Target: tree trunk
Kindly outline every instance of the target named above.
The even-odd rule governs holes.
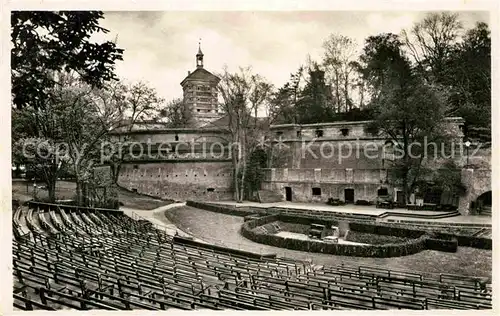
[[[75,176],[76,184],[76,192],[75,190],[76,196],[76,205],[81,206],[82,199],[81,198],[82,185],[81,180],[80,180],[78,175]]]
[[[403,123],[403,140],[404,152],[404,156],[403,183],[403,198],[406,204],[408,204],[409,200],[408,176],[409,170],[409,157],[408,148],[409,144],[408,143],[408,139],[406,131],[406,125],[407,124]]]
[[[233,190],[234,188],[233,196],[235,201],[238,201],[239,199],[238,180],[239,168],[237,159],[234,149],[230,149],[232,150],[232,154],[233,174]]]
[[[244,164],[241,171],[242,174],[240,184],[240,202],[243,201],[244,197],[245,178],[246,172],[246,168],[245,164]]]
[[[349,74],[345,73],[345,76],[344,81],[345,79],[344,86],[344,95],[346,106],[346,111],[350,111],[352,108],[349,98],[349,94],[348,89],[349,86],[348,75]]]
[[[119,184],[117,183],[119,175],[119,174],[121,167],[121,163],[119,162],[117,163],[111,163],[110,165],[112,173],[112,180],[114,184]]]
[[[48,193],[49,198],[49,202],[51,203],[55,203],[56,197],[56,181],[46,181]]]
[[[56,185],[58,173],[58,168],[56,164],[52,163],[47,167],[42,166],[43,171],[43,180],[45,180],[45,183],[47,188],[49,200],[52,203],[54,203],[56,199]]]
[[[82,191],[81,189],[82,195],[82,205],[84,206],[88,206],[88,184],[85,182],[83,182],[82,185]]]
[[[16,178],[20,178],[20,165],[19,163],[15,163],[15,168],[14,177]]]

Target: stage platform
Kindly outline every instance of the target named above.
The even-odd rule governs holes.
[[[432,218],[438,216],[445,216],[452,212],[440,211],[408,210],[403,208],[385,209],[377,208],[374,206],[349,205],[337,206],[330,206],[325,204],[296,202],[286,202],[286,201],[270,203],[263,203],[247,201],[240,203],[232,201],[205,201],[209,203],[234,206],[235,207],[244,207],[265,208],[276,207],[290,209],[316,211],[339,213],[359,214],[375,216],[378,221],[421,221],[426,222],[430,221],[438,223],[440,222],[450,224],[468,224],[491,225],[492,221],[491,217],[487,216],[471,215],[467,216],[456,214],[442,218]]]

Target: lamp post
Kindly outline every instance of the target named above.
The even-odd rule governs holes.
[[[469,148],[471,145],[471,143],[468,139],[464,144],[466,147],[466,166],[464,167],[468,168],[469,164]]]

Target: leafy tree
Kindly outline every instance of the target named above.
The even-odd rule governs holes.
[[[409,61],[402,54],[401,49],[402,43],[397,35],[390,33],[386,33],[375,36],[371,36],[367,38],[358,65],[358,69],[366,83],[368,89],[372,97],[372,101],[376,102],[378,97],[380,96],[387,81],[394,76],[394,71],[400,75],[408,75],[411,73]],[[403,83],[405,78],[400,78]]]
[[[49,202],[55,202],[55,191],[57,179],[63,171],[64,167],[69,162],[65,154],[67,149],[62,144],[46,138],[22,137],[12,143],[13,159],[17,162],[26,166],[26,173],[30,180],[32,175],[35,181],[41,181],[45,183],[48,192]]]
[[[397,36],[390,34],[382,34],[367,39],[364,54],[360,57],[366,65],[362,73],[374,89],[378,89],[376,98],[372,100],[371,105],[375,118],[367,128],[375,130],[389,139],[393,143],[398,154],[391,167],[391,179],[397,184],[402,186],[404,195],[407,202],[411,192],[415,189],[416,185],[425,175],[427,171],[423,160],[430,158],[424,154],[427,150],[424,145],[431,142],[442,143],[446,140],[441,128],[444,117],[444,103],[445,99],[442,91],[428,84],[413,71],[409,60],[402,50],[402,45]]]
[[[79,74],[82,80],[93,87],[102,87],[105,82],[116,78],[114,71],[115,60],[122,60],[123,50],[116,47],[115,43],[108,41],[101,43],[93,43],[89,39],[92,34],[99,33],[107,33],[107,30],[99,26],[99,21],[105,16],[99,11],[60,11],[56,12],[44,11],[13,11],[11,15],[11,39],[12,43],[11,60],[12,90],[14,106],[18,108],[29,106],[36,108],[43,108],[50,97],[50,91],[57,83],[51,75],[50,71],[74,71]]]
[[[491,41],[489,29],[487,23],[478,23],[473,29],[468,30],[463,38],[463,41],[455,45],[447,61],[446,68],[446,75],[444,82],[445,85],[451,87],[449,115],[453,115],[462,116],[466,121],[466,125],[491,129]]]
[[[298,110],[297,103],[301,94],[301,85],[305,80],[303,73],[305,69],[301,66],[296,72],[291,74],[289,82],[286,83],[280,88],[269,95],[269,114],[270,120],[276,123],[286,124],[293,123],[298,123]]]
[[[457,14],[445,12],[428,14],[423,20],[415,24],[409,32],[403,30],[403,39],[406,47],[415,62],[415,70],[432,85],[440,85],[449,92],[447,115],[452,116],[462,116],[466,121],[466,126],[490,129],[491,105],[491,45],[490,32],[486,23],[480,22],[473,29],[467,30],[463,35],[463,26]]]
[[[253,193],[258,191],[261,187],[261,183],[264,178],[264,174],[262,168],[266,168],[267,164],[268,158],[267,152],[262,148],[258,148],[254,150],[248,158],[247,165],[246,177],[245,186],[245,192],[247,197],[252,197]]]
[[[306,124],[323,122],[327,122],[332,120],[334,116],[334,110],[331,106],[331,94],[329,88],[325,82],[325,72],[319,68],[318,64],[313,64],[313,68],[309,68],[309,81],[301,92],[301,95],[296,105],[297,109],[298,123],[302,124]]]

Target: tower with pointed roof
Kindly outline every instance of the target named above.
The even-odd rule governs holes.
[[[188,71],[188,76],[180,83],[183,89],[183,98],[185,110],[191,113],[193,123],[196,127],[209,126],[211,122],[213,122],[222,117],[218,110],[218,99],[217,86],[220,80],[219,78],[208,71],[204,68],[203,57],[204,57],[200,42],[196,56],[196,69],[192,72]]]

